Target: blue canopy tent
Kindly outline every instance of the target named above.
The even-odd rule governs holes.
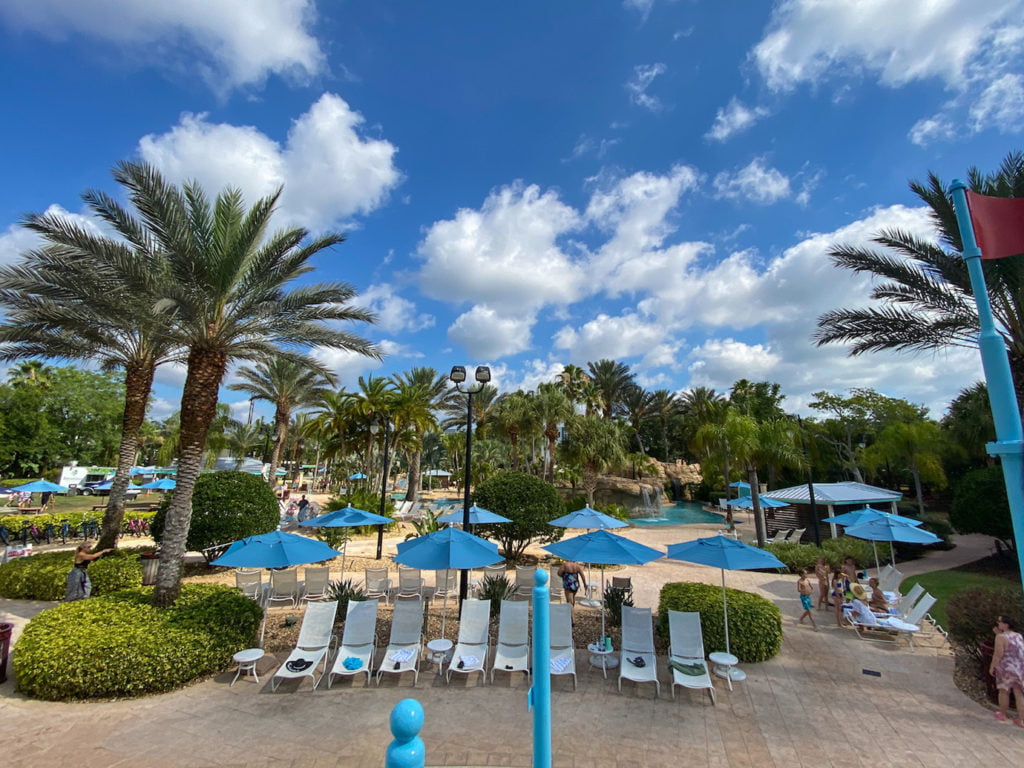
[[[49,492],[56,493],[68,492],[69,488],[44,480],[36,480],[10,489],[16,492],[39,493]]]
[[[153,490],[163,490],[161,491],[174,490],[176,487],[176,480],[168,477],[165,477],[139,486],[140,489]]]

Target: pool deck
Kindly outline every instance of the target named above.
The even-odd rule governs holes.
[[[744,666],[749,678],[731,692],[717,680],[718,707],[711,707],[705,694],[681,690],[672,701],[665,659],[659,659],[660,696],[651,685],[626,682],[618,693],[616,676],[587,668],[586,652],[577,651],[578,691],[566,679],[553,680],[554,766],[691,766],[785,768],[969,765],[1024,765],[1024,730],[995,722],[992,713],[963,696],[952,683],[952,656],[935,633],[913,653],[903,644],[868,642],[835,625],[826,611],[817,612],[821,632],[799,625],[794,576],[730,571],[727,583],[771,598],[783,610],[784,642],[780,654],[766,663]],[[425,668],[415,689],[409,677],[366,688],[362,682],[338,682],[328,691],[286,683],[272,693],[268,681],[276,662],[269,658],[260,663],[261,683],[242,680],[230,687],[232,671],[172,693],[130,701],[60,704],[28,700],[14,692],[11,681],[0,686],[0,721],[9,737],[3,758],[4,766],[248,766],[381,766],[390,735],[386,724],[391,708],[404,697],[415,697],[424,705],[427,765],[531,765],[531,717],[526,707],[527,681],[498,674],[494,685],[476,686],[473,678],[445,685]],[[720,571],[665,559],[617,573],[632,575],[637,605],[655,607],[661,584],[685,579],[720,584]],[[655,547],[714,533],[710,526],[658,527],[625,531],[628,537]],[[0,614],[15,615],[19,624],[47,605],[0,600]],[[946,567],[941,552],[928,558],[938,568]]]

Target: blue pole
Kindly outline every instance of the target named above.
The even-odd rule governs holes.
[[[981,262],[981,252],[976,241],[966,198],[966,186],[961,180],[954,180],[951,189],[963,246],[963,256],[967,265],[972,289],[977,306],[980,326],[979,345],[996,432],[997,440],[986,445],[988,453],[1001,459],[1014,536],[1014,543],[1024,581],[1024,452],[1021,418],[1004,339],[995,326]]]
[[[532,651],[533,669],[532,685],[528,694],[528,706],[533,710],[533,768],[551,768],[551,704],[550,659],[549,588],[547,584],[549,576],[545,569],[539,567],[535,573],[535,585],[532,591],[533,623]]]
[[[391,713],[389,723],[394,739],[388,747],[386,753],[385,768],[424,768],[425,760],[425,746],[419,734],[424,722],[424,710],[417,700],[409,698],[403,700],[396,704]]]

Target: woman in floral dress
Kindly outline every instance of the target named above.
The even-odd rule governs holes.
[[[1009,704],[1009,694],[1012,689],[1016,699],[1017,719],[1013,721],[1016,726],[1024,728],[1024,637],[1017,631],[1016,622],[1005,616],[999,616],[994,628],[995,638],[995,647],[989,671],[995,678],[998,693],[999,711],[995,714],[996,719],[1005,722],[1010,722],[1007,712]]]

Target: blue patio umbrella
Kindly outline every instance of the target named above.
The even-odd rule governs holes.
[[[780,501],[767,496],[759,496],[759,505],[763,508],[773,508],[789,506],[789,502]],[[753,508],[753,496],[741,496],[734,499],[728,500],[727,503],[730,506],[742,508]]]
[[[920,526],[923,522],[912,518],[895,515],[868,507],[824,518],[823,522],[844,526],[853,526],[876,520],[890,520],[897,523],[915,526]]]
[[[405,566],[427,570],[468,570],[494,564],[504,558],[498,553],[497,544],[450,526],[398,544],[398,553],[395,558],[396,562]],[[442,611],[442,639],[445,635],[447,591],[445,590]]]
[[[601,529],[541,547],[545,550],[565,560],[600,564],[602,579],[601,593],[602,625],[602,638],[605,634],[604,589],[604,564],[640,565],[663,557],[663,553],[658,550]]]
[[[19,492],[35,493],[52,492],[65,492],[69,490],[68,488],[45,480],[36,480],[13,488],[12,491]]]
[[[140,489],[155,490],[174,490],[176,487],[176,480],[168,477],[153,481],[139,486]]]
[[[713,537],[707,537],[668,546],[667,556],[672,559],[708,566],[720,568],[722,576],[722,588],[725,623],[725,633],[726,653],[730,653],[727,593],[725,583],[725,570],[752,570],[764,568],[781,568],[785,566],[779,559],[769,552],[743,543],[735,539],[720,534]],[[730,679],[742,679],[743,673],[736,669],[739,675],[733,678],[732,667],[723,672],[715,671],[722,676],[730,675]]]
[[[498,524],[512,522],[510,519],[502,516],[480,507],[474,504],[469,509],[470,521],[470,525],[485,524]],[[443,515],[437,519],[439,523],[459,524],[464,522],[464,515],[463,510],[456,510]]]
[[[889,516],[893,519],[883,518],[877,519],[851,526],[846,528],[845,533],[850,536],[871,541],[874,549],[876,541],[889,541],[893,566],[895,566],[894,542],[925,544],[937,543],[941,540],[938,536],[901,519],[897,516]],[[877,551],[875,549],[876,569],[878,568]]]
[[[355,527],[371,525],[379,525],[391,523],[392,519],[354,507],[350,504],[344,508],[326,513],[317,517],[300,522],[299,526],[316,527]],[[342,568],[342,575],[345,571],[346,546],[342,548],[341,553],[343,559]]]
[[[627,523],[593,509],[586,505],[585,507],[549,522],[549,525],[568,528],[581,529],[610,529],[628,527]]]
[[[348,480],[364,480],[368,478],[364,473],[358,472],[349,476]]]

